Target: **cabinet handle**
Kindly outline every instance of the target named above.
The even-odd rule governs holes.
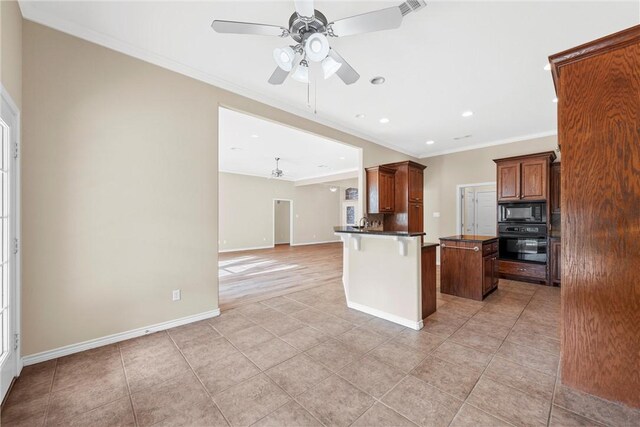
[[[478,250],[480,249],[476,246],[472,248],[464,247],[452,246],[448,246],[444,244],[441,244],[442,249],[443,248],[447,248],[465,250],[472,250],[476,252],[480,251]]]
[[[392,208],[390,207],[385,207],[386,210],[390,210]]]

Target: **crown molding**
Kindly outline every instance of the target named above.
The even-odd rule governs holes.
[[[421,159],[443,155],[467,151],[494,146],[529,140],[537,139],[545,137],[557,135],[557,129],[549,131],[525,135],[487,142],[478,143],[459,148],[447,149],[431,153],[425,154],[419,157]]]
[[[47,12],[40,10],[33,2],[21,0],[19,4],[24,19],[34,22],[135,58],[203,82],[239,95],[284,111],[365,140],[412,157],[418,158],[419,154],[367,134],[318,115],[298,106],[274,98],[200,70],[194,68],[182,63],[131,44],[108,35],[67,20],[61,19]]]

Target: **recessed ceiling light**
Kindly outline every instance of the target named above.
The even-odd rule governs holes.
[[[359,113],[361,114],[358,114],[354,117],[361,119],[361,118],[365,118],[366,117],[365,114]]]
[[[341,160],[345,160],[345,158],[346,157],[342,156],[338,158]]]
[[[378,85],[385,83],[386,79],[382,76],[376,76],[370,80],[371,84]]]
[[[260,136],[256,134],[251,134],[251,138],[257,138]]]
[[[544,70],[546,71],[550,71],[551,67],[551,65],[552,64],[548,63],[544,66]]]
[[[462,117],[466,117],[464,118],[471,117],[474,113],[472,111],[466,111],[462,113]]]
[[[389,123],[390,120],[387,118],[382,118],[378,121],[383,124]]]
[[[554,98],[553,98],[552,102],[557,103],[558,102],[558,98],[556,97]]]
[[[435,141],[433,140],[430,140],[426,141],[427,146],[428,145],[431,145],[435,143]]]

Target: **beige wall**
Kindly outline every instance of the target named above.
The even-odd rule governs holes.
[[[274,218],[273,199],[287,199],[293,201],[293,236],[291,244],[295,245],[338,240],[333,231],[333,227],[340,224],[339,214],[340,198],[339,192],[330,192],[327,186],[323,184],[296,186],[290,181],[272,179],[229,173],[219,173],[219,249],[224,251],[273,246]]]
[[[22,16],[17,0],[2,0],[0,3],[0,81],[20,109],[22,105]]]
[[[489,182],[496,182],[496,169],[494,159],[553,150],[557,148],[557,136],[551,136],[542,138],[523,141],[423,159],[419,162],[427,166],[425,170],[424,212],[425,218],[425,241],[434,242],[439,242],[438,238],[456,234],[456,185]],[[434,212],[440,212],[440,218],[433,218]]]
[[[221,105],[263,117],[363,148],[365,166],[406,159],[404,155],[344,133],[242,97],[37,24],[25,21],[23,25],[23,218],[23,356],[217,308],[218,177],[217,142],[218,134],[217,109]],[[182,288],[182,301],[171,302],[171,289]]]

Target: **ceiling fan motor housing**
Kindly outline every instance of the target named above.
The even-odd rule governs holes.
[[[312,18],[307,18],[301,17],[295,12],[292,14],[289,20],[289,27],[290,35],[297,43],[304,43],[309,36],[315,33],[325,33],[327,30],[327,26],[328,22],[325,16],[316,9]]]

